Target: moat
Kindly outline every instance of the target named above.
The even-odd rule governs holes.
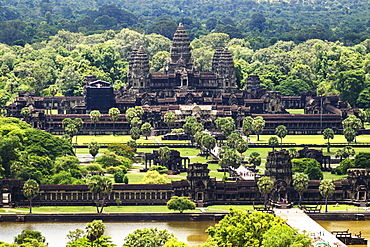
[[[175,234],[178,239],[193,246],[204,243],[208,236],[205,232],[205,230],[216,223],[212,221],[170,221],[168,222],[106,222],[106,236],[112,237],[112,241],[118,246],[122,246],[125,237],[136,229],[139,228],[143,228],[156,227],[160,229],[166,229]],[[13,242],[14,237],[24,229],[28,229],[40,231],[42,232],[50,246],[57,247],[64,247],[67,241],[66,236],[70,230],[74,230],[77,228],[83,229],[87,222],[81,222],[35,223],[4,223],[4,222],[0,224],[0,241]],[[351,233],[359,233],[361,230],[363,238],[370,239],[370,228],[368,227],[369,221],[319,221],[317,222],[329,231],[334,230],[345,230],[349,229]],[[351,247],[361,247],[356,245],[351,245]]]
[[[114,244],[121,247],[124,242],[124,239],[128,234],[133,232],[135,229],[144,228],[156,227],[161,230],[166,229],[174,234],[178,239],[191,245],[198,245],[204,243],[209,235],[204,232],[207,228],[214,225],[214,221],[170,221],[166,222],[105,222],[106,228],[105,236],[111,237]],[[75,222],[41,223],[43,222],[35,223],[36,222],[28,223],[16,223],[2,222],[0,225],[0,240],[11,244],[14,240],[14,237],[24,229],[36,230],[42,232],[50,246],[55,247],[65,247],[68,240],[66,236],[70,231],[79,228],[83,230],[87,222]]]

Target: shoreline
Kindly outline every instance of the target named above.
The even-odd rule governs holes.
[[[0,214],[0,222],[78,222],[85,221],[102,220],[108,222],[120,222],[141,221],[143,222],[162,221],[220,221],[228,213],[210,213],[205,213],[105,213],[101,214],[95,213],[71,213],[41,214],[37,213],[31,214],[4,213]],[[336,213],[311,213],[307,215],[316,221],[370,221],[370,212],[361,213],[357,212],[345,213],[340,212]]]

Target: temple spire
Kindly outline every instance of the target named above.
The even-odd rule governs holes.
[[[138,49],[136,45],[129,59],[129,70],[128,75],[129,85],[134,88],[146,88],[147,86],[150,68],[149,63],[149,59],[142,46],[141,45]]]
[[[168,72],[170,73],[174,73],[178,71],[187,70],[192,70],[193,68],[193,61],[191,57],[190,45],[190,41],[188,35],[185,30],[183,25],[180,23],[174,35],[171,50],[170,59],[168,65]]]

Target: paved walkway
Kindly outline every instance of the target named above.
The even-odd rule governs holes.
[[[336,237],[326,230],[301,210],[294,208],[292,209],[274,209],[275,214],[280,217],[287,220],[287,224],[292,227],[298,229],[302,233],[304,232],[309,234],[309,235],[315,242],[316,246],[342,247],[347,246],[339,240]],[[318,244],[322,242],[322,245]],[[328,245],[324,245],[325,242]]]

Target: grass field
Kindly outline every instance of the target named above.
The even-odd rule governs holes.
[[[104,213],[177,213],[178,211],[169,210],[165,205],[160,205],[156,206],[110,206],[104,208]],[[43,207],[33,207],[32,212],[35,213],[52,213],[56,214],[61,213],[96,213],[96,207],[92,206],[47,206]],[[253,211],[253,205],[213,205],[204,209],[208,212],[223,212],[227,213],[230,208],[247,211]],[[339,205],[328,205],[328,211],[333,213],[346,212],[365,212],[364,208],[341,204]],[[0,208],[0,213],[21,213],[28,214],[30,209],[26,208]],[[193,210],[189,210],[183,211],[186,213],[198,213],[202,212],[198,209]],[[321,210],[324,211],[326,206],[323,204]],[[257,206],[263,206],[261,205],[254,205]]]

